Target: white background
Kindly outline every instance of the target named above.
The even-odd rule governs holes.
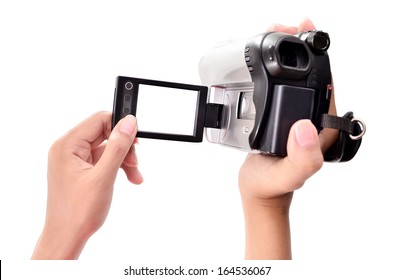
[[[29,259],[44,222],[46,202],[46,174],[47,152],[52,142],[78,123],[96,111],[111,110],[116,76],[120,75],[196,84],[200,84],[197,65],[202,54],[216,43],[227,39],[248,37],[261,33],[273,22],[296,26],[305,16],[310,17],[318,28],[328,32],[331,37],[330,56],[335,85],[338,111],[341,115],[350,110],[366,121],[368,130],[359,153],[352,162],[341,164],[327,164],[295,194],[291,210],[292,235],[294,264],[288,264],[290,273],[304,275],[314,268],[320,279],[325,275],[350,276],[389,274],[388,261],[392,259],[392,167],[389,163],[392,156],[391,104],[392,58],[391,15],[385,1],[194,1],[18,1],[1,1],[0,8],[0,115],[1,119],[0,156],[0,252],[4,273],[15,273],[15,279],[21,279],[40,267],[44,273],[51,271],[50,264],[35,265],[23,261]],[[121,275],[123,267],[136,263],[147,265],[169,262],[177,264],[232,264],[243,260],[244,242],[243,216],[237,185],[237,172],[245,156],[242,152],[207,143],[193,144],[141,139],[138,148],[140,167],[145,179],[143,186],[132,186],[120,171],[116,184],[112,207],[105,225],[91,238],[81,256],[88,269],[85,275],[100,274],[104,266],[92,267],[91,263],[106,261],[116,267],[109,275]],[[7,270],[7,259],[11,263],[21,261],[25,266]],[[76,268],[82,276],[85,267],[79,264]]]

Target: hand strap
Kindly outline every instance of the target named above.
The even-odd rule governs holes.
[[[324,155],[324,160],[328,162],[345,162],[351,160],[356,154],[362,142],[362,138],[366,131],[366,127],[364,122],[354,117],[353,112],[348,112],[342,117],[335,116],[326,114],[323,114],[321,120],[321,127],[326,128],[339,129],[339,136],[335,144],[332,145]]]

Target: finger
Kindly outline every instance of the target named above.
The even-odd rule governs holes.
[[[315,26],[314,25],[310,19],[306,18],[299,24],[298,32],[310,31],[311,30],[316,30]]]
[[[122,164],[132,145],[134,141],[137,131],[137,125],[135,117],[131,115],[127,115],[126,117],[120,120],[113,130],[106,144],[106,147],[95,167],[97,174],[100,178],[106,182],[114,182],[118,170]]]
[[[131,167],[123,164],[122,167],[129,181],[134,184],[139,184],[143,183],[144,180],[142,175],[139,170],[138,167]]]
[[[130,149],[125,158],[123,162],[124,165],[131,167],[137,167],[138,165],[138,161],[135,149],[135,145],[133,144]]]
[[[135,154],[135,144],[138,144],[139,142],[138,138],[135,138],[135,139],[132,146],[130,150],[126,156],[123,163],[125,162],[128,165],[133,166],[137,166],[137,162],[138,162],[136,155],[137,154],[133,155],[134,152]],[[96,147],[91,149],[92,159],[92,164],[95,165],[100,158],[104,151],[106,147],[106,143],[102,143],[102,144]]]
[[[138,161],[137,156],[135,150],[135,145],[133,144],[124,159],[122,164],[124,164],[131,167],[137,167],[138,165]],[[106,143],[104,143],[99,146],[91,150],[92,157],[92,164],[95,165],[101,157],[106,147]]]
[[[287,157],[283,159],[280,163],[282,166],[278,169],[286,175],[281,177],[284,181],[280,185],[287,187],[287,192],[292,191],[302,186],[304,182],[321,168],[323,163],[323,156],[320,147],[317,130],[310,120],[300,120],[293,125],[289,134],[287,146]]]
[[[91,150],[92,160],[92,164],[95,165],[101,157],[106,147],[106,143],[102,143],[102,144],[92,149]]]
[[[107,139],[110,133],[111,129],[111,118],[112,114],[109,112],[98,112],[88,118],[71,130],[70,130],[68,134],[71,135],[70,139],[76,139],[81,140],[90,144],[91,148],[97,147],[99,145],[105,140]]]
[[[294,34],[298,33],[298,28],[296,27],[291,27],[280,24],[273,24],[266,30],[269,32],[274,32],[272,31],[279,32],[283,32],[285,33]]]

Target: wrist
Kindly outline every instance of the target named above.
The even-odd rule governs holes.
[[[258,196],[246,194],[241,193],[242,203],[244,208],[252,208],[256,211],[269,212],[273,211],[275,212],[279,212],[283,214],[288,214],[292,199],[293,195],[293,192],[291,192],[278,196],[270,197]]]
[[[89,238],[88,236],[81,235],[79,230],[73,229],[64,229],[54,228],[49,226],[45,226],[43,231],[38,241],[31,259],[51,260],[74,260],[78,258]]]

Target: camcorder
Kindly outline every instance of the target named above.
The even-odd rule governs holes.
[[[226,42],[218,45],[203,55],[199,64],[199,74],[203,85],[194,85],[121,76],[117,77],[114,100],[112,123],[113,128],[119,120],[128,114],[138,117],[138,130],[137,137],[192,142],[202,142],[204,133],[208,141],[251,152],[283,157],[287,155],[286,147],[290,128],[297,120],[310,119],[319,132],[326,127],[340,130],[338,140],[324,155],[326,161],[348,161],[357,153],[366,128],[364,123],[350,112],[341,117],[328,114],[332,92],[332,81],[329,58],[327,51],[330,45],[329,35],[321,31],[309,31],[293,35],[280,32],[267,32],[248,39]]]

